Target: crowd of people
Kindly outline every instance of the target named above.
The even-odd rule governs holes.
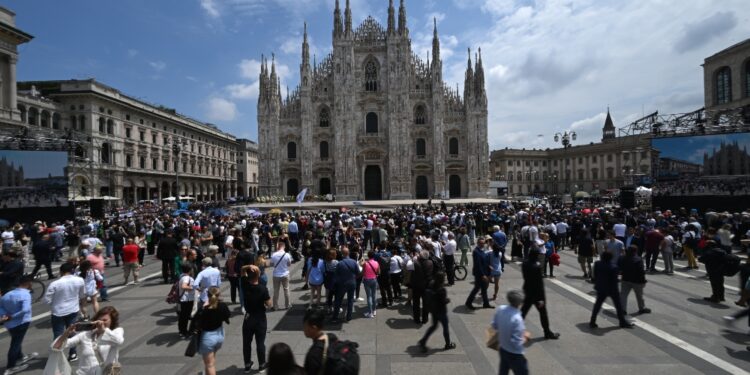
[[[657,196],[687,196],[716,195],[745,196],[750,195],[750,178],[746,177],[736,177],[734,178],[723,176],[720,178],[699,178],[681,179],[674,181],[660,181],[653,185],[653,194]]]
[[[636,296],[639,314],[649,313],[642,296],[648,274],[657,272],[656,261],[661,255],[666,275],[674,272],[673,258],[686,257],[689,271],[703,262],[712,284],[711,304],[724,302],[723,284],[732,253],[750,233],[750,214],[659,210],[650,211],[576,207],[523,207],[509,203],[490,205],[471,204],[448,207],[443,203],[433,206],[405,206],[387,210],[299,211],[250,217],[236,212],[218,216],[196,210],[173,217],[167,209],[108,220],[80,219],[63,223],[17,224],[2,231],[3,248],[0,281],[3,294],[0,313],[11,336],[6,374],[19,373],[36,353],[24,355],[21,346],[31,318],[28,285],[43,265],[51,282],[44,299],[50,305],[54,340],[48,366],[63,367],[78,359],[80,375],[120,366],[118,350],[124,340],[115,307],[98,305],[108,301],[107,286],[118,266],[127,285],[139,284],[139,270],[151,255],[161,261],[162,283],[172,286],[166,301],[175,305],[178,317],[176,330],[188,343],[189,354],[201,354],[206,374],[215,374],[225,334],[224,325],[233,323],[231,304],[242,314],[243,367],[249,373],[254,366],[252,345],[255,341],[257,368],[271,374],[295,374],[346,373],[346,365],[358,364],[355,344],[323,331],[328,324],[351,324],[353,320],[376,318],[378,310],[395,305],[408,305],[416,329],[430,322],[416,346],[425,353],[430,336],[441,324],[445,351],[456,347],[449,334],[448,289],[456,283],[455,267],[471,265],[473,288],[462,305],[468,310],[480,308],[495,309],[492,326],[496,331],[501,361],[500,372],[528,373],[523,344],[529,337],[522,323],[532,306],[539,312],[544,339],[560,339],[550,326],[543,279],[553,278],[563,250],[575,251],[584,278],[592,281],[597,296],[589,324],[595,330],[599,309],[606,298],[612,298],[622,328],[634,327],[627,317],[627,300],[631,290]],[[289,346],[279,342],[266,351],[267,311],[293,309],[289,280],[299,276],[310,301],[300,327],[313,342],[302,366],[296,366]],[[506,305],[495,307],[501,287],[500,278],[510,263],[520,263],[524,290],[507,292]],[[349,360],[326,361],[329,351],[348,346]],[[740,271],[744,293],[737,305],[747,306],[747,262]],[[23,261],[33,255],[37,266],[25,277]],[[63,261],[56,278],[50,265],[55,258]],[[355,302],[366,305],[362,318],[354,315]],[[223,281],[228,280],[229,298],[222,298]]]

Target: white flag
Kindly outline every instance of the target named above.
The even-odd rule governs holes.
[[[297,203],[300,204],[304,201],[305,196],[308,190],[308,188],[305,188],[297,195],[296,200]]]

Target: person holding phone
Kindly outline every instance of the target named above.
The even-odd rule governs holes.
[[[94,375],[101,374],[104,369],[111,366],[119,366],[119,350],[124,342],[124,330],[119,325],[119,313],[113,306],[106,306],[99,310],[94,316],[90,322],[81,322],[71,325],[58,337],[54,340],[51,347],[52,351],[62,351],[66,349],[76,347],[79,357],[79,365],[75,375]]]

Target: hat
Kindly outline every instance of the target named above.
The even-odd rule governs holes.
[[[213,260],[211,258],[207,257],[206,257],[202,259],[202,264],[205,266],[211,266],[213,264]]]

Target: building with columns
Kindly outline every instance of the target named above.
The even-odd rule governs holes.
[[[568,148],[546,149],[504,149],[491,151],[490,168],[493,180],[507,181],[509,196],[542,194],[549,195],[559,195],[584,191],[591,193],[617,189],[624,185],[642,183],[650,180],[658,162],[658,152],[651,147],[650,138],[646,135],[618,137],[609,110],[602,131],[602,142],[581,145],[574,145]]]
[[[254,198],[258,196],[258,145],[256,142],[246,139],[237,139],[237,191],[236,196],[241,197]]]
[[[19,128],[23,126],[21,122],[21,112],[17,109],[16,76],[16,67],[18,60],[18,54],[17,47],[22,44],[29,42],[34,37],[15,27],[15,13],[5,8],[0,7],[0,126],[12,128]]]
[[[386,28],[370,16],[356,28],[352,26],[352,10],[348,0],[343,13],[337,0],[333,16],[332,51],[318,63],[316,58],[311,59],[306,27],[301,48],[300,85],[283,98],[274,60],[263,58],[258,105],[258,124],[260,160],[260,195],[295,195],[306,186],[316,195],[334,194],[340,200],[425,198],[433,196],[468,197],[486,197],[488,185],[487,100],[481,50],[474,56],[469,52],[463,95],[443,82],[439,34],[435,24],[431,54],[426,62],[412,52],[404,0],[400,2],[397,17],[393,0],[389,3]]]
[[[220,130],[216,127],[179,114],[173,109],[151,104],[127,95],[94,79],[77,80],[18,82],[18,108],[22,123],[34,130],[57,132],[61,135],[70,130],[74,139],[86,140],[69,155],[68,177],[70,198],[112,196],[121,198],[124,203],[133,203],[141,200],[162,199],[174,195],[190,196],[198,200],[220,200],[233,196],[237,189],[235,153],[237,146],[235,137]]]
[[[703,66],[704,74],[704,94],[705,108],[712,121],[719,121],[721,116],[739,112],[746,124],[750,123],[750,39],[747,39],[705,58]]]

